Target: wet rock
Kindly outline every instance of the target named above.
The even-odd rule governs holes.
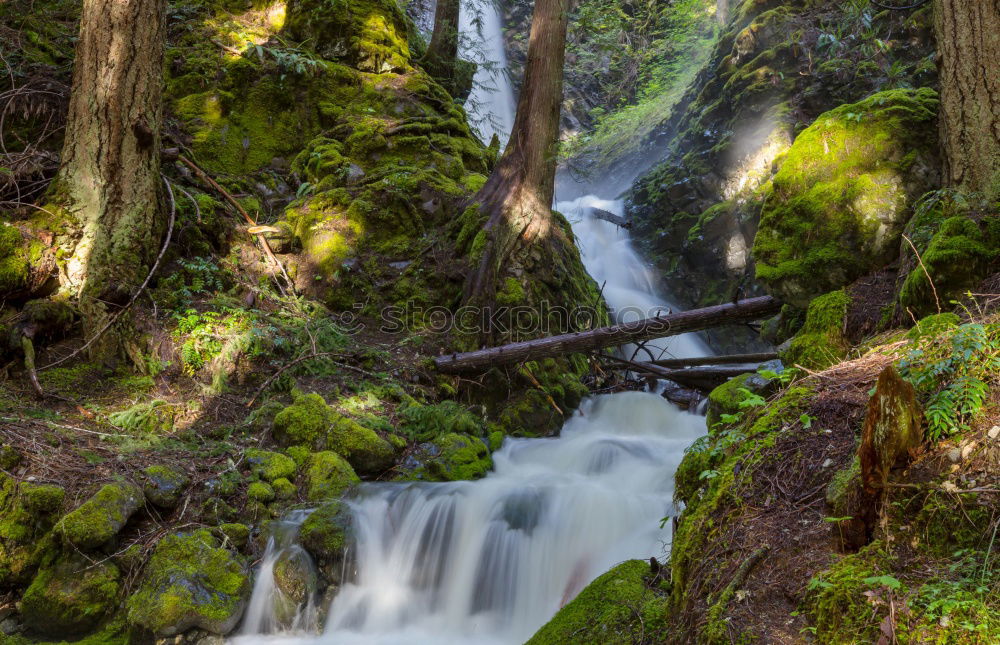
[[[146,478],[143,487],[143,491],[147,500],[158,507],[166,509],[174,509],[179,503],[182,495],[190,480],[183,472],[170,467],[159,465],[154,465],[145,469],[144,473]]]
[[[312,560],[302,547],[293,546],[284,550],[275,562],[273,572],[275,587],[279,593],[275,595],[274,610],[279,623],[286,628],[293,627],[296,618],[318,592],[318,578]]]
[[[341,582],[340,578],[347,549],[352,539],[352,523],[349,508],[342,502],[336,501],[325,504],[311,514],[301,526],[299,538],[303,546],[317,563],[328,584],[337,585]]]
[[[114,483],[105,485],[92,497],[60,520],[54,529],[68,545],[81,549],[92,549],[104,544],[117,534],[136,510],[140,507],[143,499],[142,491],[135,485],[128,483]]]
[[[268,482],[273,482],[277,479],[282,478],[288,479],[294,476],[297,467],[293,459],[280,453],[256,449],[250,449],[245,452],[246,460],[252,472]]]
[[[109,561],[95,563],[77,554],[64,556],[51,566],[41,569],[25,592],[21,602],[21,615],[24,622],[31,630],[42,634],[61,637],[88,632],[98,625],[116,604],[119,591],[119,569]]]
[[[228,634],[240,620],[249,596],[251,585],[246,562],[240,557],[220,546],[218,540],[207,530],[203,529],[189,533],[173,533],[163,538],[157,545],[143,575],[139,588],[128,601],[128,622],[160,637],[176,635],[196,627],[215,634]]]
[[[349,463],[336,453],[331,451],[324,451],[313,454],[307,463],[305,477],[306,498],[310,501],[324,501],[340,497],[349,487],[361,481]]]

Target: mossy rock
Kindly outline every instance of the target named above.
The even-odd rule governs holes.
[[[628,560],[600,576],[584,588],[579,595],[566,605],[528,641],[528,645],[549,645],[605,643],[643,643],[652,634],[668,633],[670,614],[666,598],[662,591],[650,585],[651,576],[649,563],[638,560]]]
[[[927,87],[916,90],[891,90],[877,93],[857,103],[843,105],[819,116],[814,123],[799,135],[783,159],[764,200],[759,229],[753,246],[757,278],[766,284],[770,291],[787,302],[802,307],[817,295],[845,285],[890,261],[898,252],[901,234],[915,200],[935,185],[939,174],[935,120],[938,102],[937,93]]]
[[[248,486],[247,493],[247,498],[250,500],[265,503],[275,500],[275,492],[270,484],[263,482],[253,482]]]
[[[915,326],[906,333],[906,338],[913,341],[935,336],[946,332],[960,325],[961,321],[958,315],[950,312],[930,315],[919,320]]]
[[[378,474],[392,467],[396,460],[395,450],[389,442],[381,438],[372,430],[347,417],[338,415],[329,432],[325,446],[347,459],[357,472],[364,474]]]
[[[824,369],[846,357],[851,345],[845,334],[847,310],[852,298],[843,290],[839,290],[818,297],[809,303],[805,322],[798,334],[792,338],[787,347],[779,348],[780,359],[788,366],[799,365],[808,369]]]
[[[452,433],[443,436],[432,442],[433,449],[430,453],[436,455],[428,459],[424,467],[414,473],[415,478],[435,481],[448,481],[471,480],[483,477],[491,470],[493,464],[488,445],[480,438]]]
[[[30,265],[25,252],[27,246],[25,238],[19,228],[4,221],[0,226],[0,297],[5,298],[10,295],[23,291],[28,285],[30,274]]]
[[[332,451],[322,451],[312,455],[306,465],[305,470],[305,483],[306,499],[310,501],[324,501],[340,497],[347,490],[361,480],[351,466],[344,458]]]
[[[271,483],[276,499],[281,500],[286,500],[293,499],[297,494],[297,489],[291,481],[285,478],[278,478]]]
[[[340,60],[367,72],[380,73],[404,71],[409,65],[410,53],[407,18],[394,0],[305,0],[289,4],[285,28],[294,39],[312,42],[321,55],[331,60]]]
[[[145,479],[143,491],[147,500],[156,506],[166,509],[175,508],[179,503],[184,490],[190,482],[190,478],[184,473],[174,468],[161,465],[148,466],[144,471]]]
[[[92,630],[116,607],[120,584],[120,574],[117,566],[108,561],[93,562],[79,555],[72,554],[63,556],[53,564],[40,569],[21,599],[21,615],[24,622],[31,630],[45,635],[62,637],[85,633]]]
[[[250,529],[247,525],[239,523],[224,523],[217,528],[215,532],[221,539],[226,540],[237,548],[242,549],[248,542],[250,533]]]
[[[978,222],[968,217],[958,215],[942,220],[921,257],[922,263],[914,267],[907,275],[900,291],[899,301],[901,306],[919,315],[928,315],[940,307],[949,307],[953,301],[975,286],[992,271],[997,270],[1000,259],[1000,216],[995,215],[987,216]]]
[[[25,482],[20,482],[0,471],[0,589],[28,583],[37,565],[56,549],[50,530],[61,508],[64,492],[60,487],[49,485],[37,485]]]
[[[314,446],[324,440],[327,432],[338,416],[318,393],[303,393],[296,391],[293,395],[293,404],[280,411],[274,418],[273,433],[275,440],[282,445],[301,445]]]
[[[750,372],[734,377],[711,391],[708,397],[709,401],[706,416],[707,427],[711,430],[720,420],[723,414],[737,414],[741,411],[740,404],[746,397],[744,390],[748,390],[751,394],[766,395],[774,391],[778,384],[772,379],[766,378],[755,372]]]
[[[54,528],[68,545],[81,549],[93,549],[109,541],[121,530],[134,512],[141,506],[143,499],[142,491],[131,483],[112,483],[105,485],[95,494],[80,506],[63,517]]]
[[[340,582],[339,577],[347,548],[353,538],[351,513],[346,503],[339,501],[331,501],[319,507],[302,524],[299,535],[300,542],[319,565],[329,582]]]
[[[275,562],[272,571],[276,592],[272,597],[274,610],[279,623],[287,629],[292,627],[299,612],[315,595],[319,586],[317,573],[307,552],[300,547],[294,546],[284,550]]]
[[[267,482],[273,482],[278,479],[289,479],[293,477],[297,469],[295,461],[290,457],[280,453],[256,449],[248,449],[245,454],[246,459],[252,473],[257,475]]]
[[[167,535],[157,545],[145,569],[139,588],[128,601],[128,619],[130,623],[148,631],[157,637],[174,636],[195,627],[221,636],[229,633],[239,622],[247,602],[251,587],[247,565],[242,558],[221,547],[210,531],[203,529],[188,533],[175,533]]]

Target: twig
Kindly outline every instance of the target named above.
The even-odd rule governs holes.
[[[22,333],[21,338],[21,344],[24,356],[24,366],[28,373],[32,385],[40,399],[45,399],[45,394],[38,380],[35,368],[35,352],[32,340],[27,334]]]
[[[163,177],[170,201],[170,209],[169,220],[165,240],[153,265],[142,284],[134,293],[128,302],[112,316],[104,326],[81,347],[64,357],[39,368],[40,371],[54,367],[63,363],[80,354],[101,337],[134,303],[144,291],[155,273],[170,243],[176,215],[176,205],[170,183]]]
[[[931,287],[936,303],[937,313],[941,314],[941,306],[935,286],[931,277],[924,263],[920,254],[908,236],[904,234],[902,236],[907,242],[914,252],[921,267]]]
[[[335,356],[338,357],[347,357],[347,355],[334,352],[323,352],[319,353],[313,353],[303,356],[284,365],[269,377],[264,382],[256,391],[245,407],[251,408],[257,399],[270,385],[275,380],[283,373],[287,370],[304,361],[318,358]],[[334,363],[339,366],[365,374],[373,377],[375,376],[359,368],[338,363]]]
[[[560,416],[564,416],[563,412],[548,392],[543,388],[539,382],[527,368],[523,368],[523,372],[537,389],[541,391],[546,398],[548,402]]]

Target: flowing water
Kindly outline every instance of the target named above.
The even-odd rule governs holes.
[[[466,102],[466,109],[483,142],[489,144],[494,134],[498,136],[502,149],[509,137],[515,116],[515,101],[509,76],[507,72],[507,59],[503,43],[502,20],[498,6],[493,0],[462,0],[460,12],[460,54],[463,59],[476,62],[478,66],[473,81],[473,88]]]
[[[377,644],[513,644],[523,642],[594,578],[625,559],[666,556],[671,524],[660,520],[672,514],[673,475],[686,447],[704,431],[704,418],[677,409],[655,393],[626,392],[587,399],[554,439],[508,439],[494,455],[494,470],[479,481],[443,483],[363,483],[349,500],[355,537],[350,567],[320,629],[315,598],[297,613],[288,614],[287,600],[274,583],[274,564],[283,558],[301,558],[305,553],[295,542],[296,529],[308,513],[293,514],[277,526],[258,571],[251,601],[237,642],[241,645]],[[572,222],[587,270],[602,287],[604,296],[618,320],[633,320],[673,308],[658,292],[649,269],[634,252],[624,230],[592,216],[594,207],[621,215],[622,202],[589,195],[555,205]],[[474,104],[498,117],[487,131],[507,139],[515,102],[504,75],[495,92],[487,92]],[[683,357],[706,355],[707,349],[695,336],[685,335],[648,344],[645,352]],[[503,60],[499,15],[490,4],[483,11],[484,44],[494,60]]]

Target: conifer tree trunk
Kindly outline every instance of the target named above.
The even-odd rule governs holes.
[[[432,75],[447,75],[452,73],[458,56],[460,5],[460,0],[437,0],[435,11],[434,25],[431,39],[425,57],[425,66]]]
[[[983,193],[991,197],[1000,196],[1000,0],[935,0],[935,32],[940,59],[939,72],[941,85],[940,132],[945,161],[945,180],[949,185]]]
[[[96,333],[119,308],[125,304],[147,275],[157,252],[165,226],[160,173],[160,147],[162,72],[165,31],[164,0],[84,0],[61,166],[48,197],[51,204],[65,209],[75,223],[74,241],[61,276],[63,290],[78,297],[86,338]],[[91,350],[93,356],[108,358],[127,350],[128,327],[110,330]]]
[[[565,43],[569,11],[568,0],[536,0],[532,21],[523,83],[510,139],[503,155],[486,183],[474,199],[480,206],[480,213],[487,217],[485,227],[487,239],[479,264],[467,281],[465,291],[466,301],[493,302],[500,274],[511,270],[532,247],[563,235],[551,209],[554,194]]]

